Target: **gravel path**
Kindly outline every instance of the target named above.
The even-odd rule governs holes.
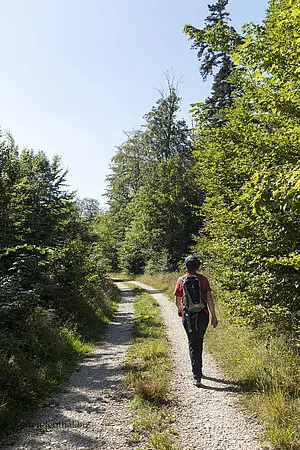
[[[122,299],[118,312],[95,350],[87,355],[71,378],[65,393],[60,395],[46,408],[39,413],[30,426],[22,430],[18,436],[17,444],[7,443],[0,446],[0,450],[43,449],[59,450],[74,449],[81,450],[85,449],[112,450],[129,449],[126,438],[131,429],[131,414],[127,406],[129,395],[122,381],[123,377],[122,363],[125,357],[130,337],[134,311],[132,292],[123,283],[117,283],[122,295]],[[151,293],[159,303],[173,350],[174,372],[173,390],[177,398],[174,408],[175,420],[174,426],[178,435],[178,442],[181,450],[262,450],[257,440],[262,430],[260,426],[252,419],[243,415],[237,405],[234,383],[227,382],[208,353],[204,353],[204,386],[200,388],[193,387],[187,347],[187,340],[175,307],[162,293],[139,282],[134,283]]]
[[[173,389],[178,399],[177,406],[175,406],[175,428],[178,434],[178,442],[182,450],[262,450],[258,440],[262,432],[262,428],[252,419],[243,415],[237,403],[236,388],[233,383],[227,381],[217,367],[215,362],[209,354],[204,351],[203,360],[204,372],[203,387],[199,388],[193,386],[188,351],[187,338],[176,309],[175,304],[171,303],[165,295],[149,286],[139,282],[133,282],[139,286],[148,291],[159,303],[173,350],[174,365],[175,369],[173,384]]]
[[[127,395],[122,382],[123,376],[122,363],[125,357],[130,336],[133,319],[133,295],[131,290],[121,283],[117,283],[122,295],[122,299],[117,313],[113,321],[107,328],[105,335],[94,351],[88,354],[80,364],[78,370],[72,375],[65,394],[58,396],[50,406],[41,411],[31,424],[20,433],[17,443],[0,446],[2,450],[41,449],[61,450],[72,449],[120,450],[127,448],[126,439],[129,430],[131,415],[126,405]]]

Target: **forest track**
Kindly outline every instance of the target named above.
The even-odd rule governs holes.
[[[217,368],[217,364],[208,352],[204,350],[203,357],[203,366],[204,376],[201,389],[193,385],[188,352],[187,338],[177,313],[175,302],[173,306],[168,297],[152,287],[139,282],[134,282],[134,284],[146,290],[156,299],[160,307],[171,345],[174,368],[174,374],[172,384],[173,392],[178,400],[174,408],[175,422],[174,428],[178,435],[178,444],[182,450],[260,450],[264,448],[259,442],[262,437],[263,428],[254,419],[241,410],[237,400],[237,386],[232,382],[225,379],[224,374]]]
[[[61,450],[73,449],[82,450],[119,450],[127,448],[127,439],[131,418],[130,412],[127,407],[128,393],[123,383],[124,372],[123,365],[130,339],[134,315],[132,291],[122,283],[116,283],[121,292],[121,301],[117,312],[113,320],[108,326],[103,337],[94,350],[85,356],[70,379],[65,393],[58,395],[49,406],[41,410],[19,434],[16,441],[0,445],[0,450],[38,450],[42,449]]]
[[[81,362],[78,369],[72,376],[65,392],[53,400],[49,406],[38,413],[30,425],[18,434],[17,439],[0,446],[0,450],[35,450],[42,449],[65,450],[69,449],[86,450],[118,450],[135,448],[127,444],[127,437],[132,429],[131,422],[132,416],[126,402],[130,396],[123,382],[123,363],[129,343],[134,315],[133,304],[133,293],[125,284],[117,283],[122,297],[118,311],[113,321],[108,327],[100,343]],[[262,450],[258,440],[263,428],[253,419],[243,414],[237,402],[236,386],[225,378],[210,355],[204,351],[204,373],[203,388],[193,387],[187,347],[187,340],[175,307],[163,293],[140,282],[133,283],[148,291],[159,303],[171,345],[174,368],[172,387],[176,400],[174,404],[175,429],[181,450]]]

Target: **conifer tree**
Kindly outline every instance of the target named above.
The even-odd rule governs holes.
[[[217,113],[226,106],[231,106],[233,102],[233,96],[234,86],[229,78],[232,73],[235,66],[230,57],[230,52],[233,47],[242,40],[241,38],[233,27],[229,25],[230,18],[229,12],[225,10],[229,0],[219,0],[214,4],[208,6],[210,13],[205,21],[205,27],[202,29],[198,29],[189,24],[184,27],[184,32],[188,35],[189,39],[193,40],[192,48],[198,50],[197,56],[200,62],[200,73],[204,81],[211,75],[214,75],[211,96],[205,100],[203,107],[207,112],[208,118],[217,123],[221,121]]]

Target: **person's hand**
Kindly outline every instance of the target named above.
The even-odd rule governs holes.
[[[182,311],[178,310],[178,316],[181,317],[182,317]]]
[[[211,322],[212,327],[215,328],[218,326],[218,321],[216,317],[212,317]]]

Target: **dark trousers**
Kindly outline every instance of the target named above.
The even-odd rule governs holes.
[[[195,379],[202,377],[202,363],[203,341],[204,335],[206,331],[209,321],[209,316],[206,312],[202,311],[199,313],[191,313],[183,312],[182,319],[182,323],[184,327],[187,334],[188,340],[189,353],[191,362],[193,375]]]

